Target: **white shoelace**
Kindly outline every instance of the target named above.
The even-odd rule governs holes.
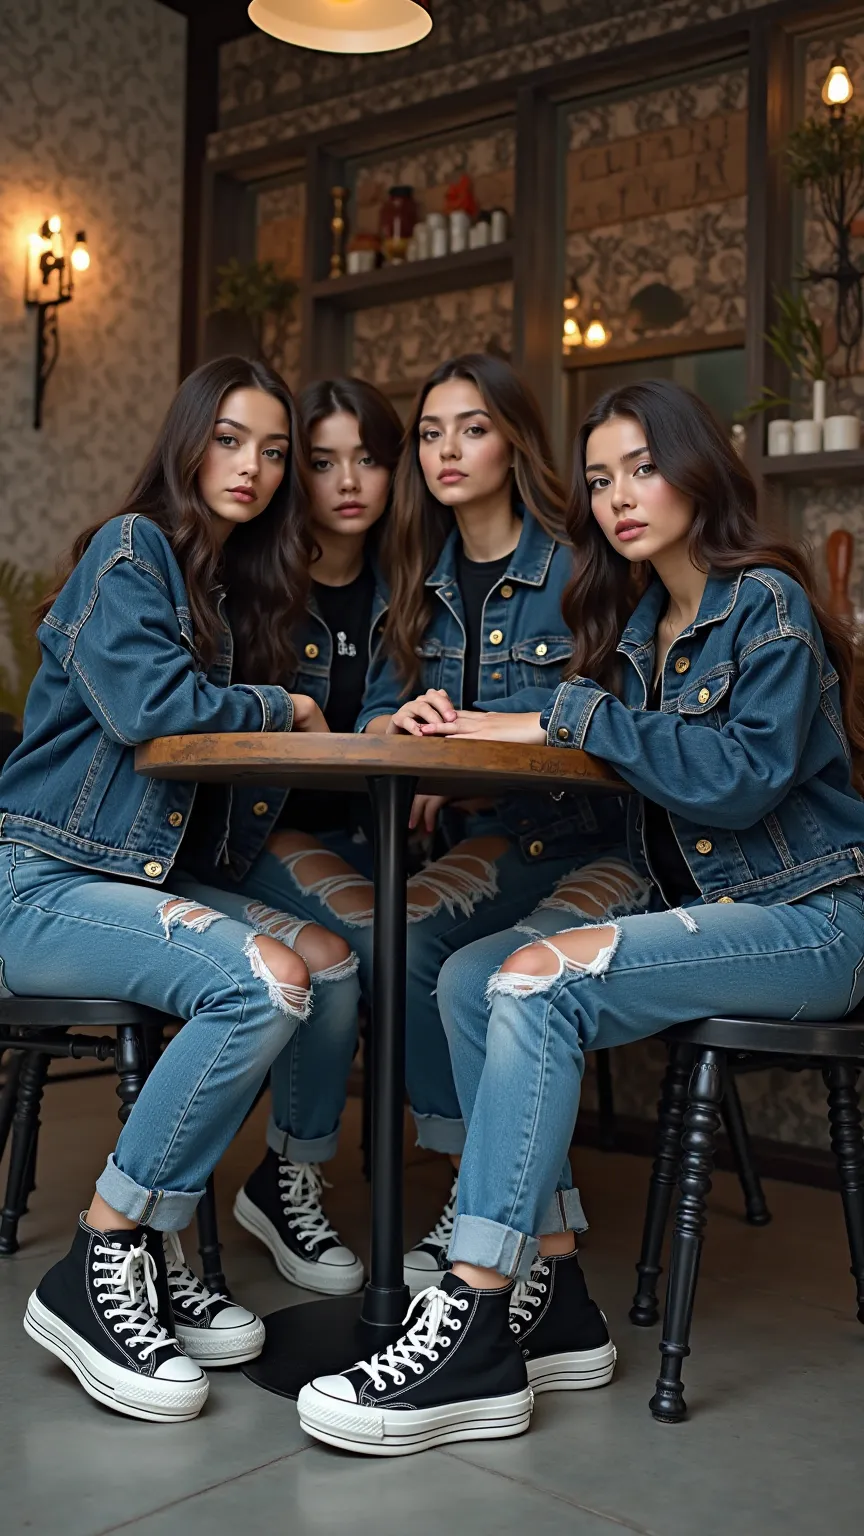
[[[452,1237],[455,1220],[458,1192],[458,1175],[453,1183],[449,1199],[437,1224],[419,1246],[439,1246],[447,1250]]]
[[[549,1276],[549,1267],[535,1260],[528,1279],[516,1281],[509,1309],[511,1330],[517,1334],[520,1330],[520,1324],[512,1320],[519,1317],[527,1323],[533,1320],[532,1308],[536,1309],[542,1306],[547,1287],[541,1278]]]
[[[228,1301],[228,1297],[218,1292],[210,1290],[187,1265],[180,1241],[176,1233],[167,1233],[163,1234],[169,1286],[173,1303],[181,1303],[194,1301],[198,1304],[192,1310],[192,1316],[198,1317],[214,1301]]]
[[[301,1236],[307,1249],[312,1249],[325,1240],[334,1239],[339,1242],[338,1235],[321,1208],[320,1199],[323,1189],[332,1187],[322,1176],[319,1165],[279,1161],[280,1177],[278,1183],[289,1228],[296,1229]]]
[[[408,1324],[414,1313],[419,1311],[420,1315],[404,1336],[368,1361],[360,1361],[356,1368],[365,1369],[370,1376],[376,1389],[380,1391],[386,1387],[385,1373],[390,1375],[397,1386],[404,1385],[406,1369],[421,1376],[425,1368],[418,1355],[433,1363],[440,1359],[436,1346],[449,1347],[451,1339],[440,1331],[443,1324],[454,1332],[461,1330],[461,1320],[450,1315],[453,1310],[464,1311],[469,1307],[468,1299],[458,1299],[436,1287],[430,1287],[415,1296],[403,1321]]]
[[[93,1252],[101,1261],[92,1265],[99,1291],[97,1300],[101,1306],[110,1301],[114,1305],[104,1313],[106,1319],[119,1318],[113,1325],[116,1335],[128,1334],[127,1345],[136,1347],[143,1362],[158,1348],[175,1342],[158,1321],[158,1299],[155,1286],[156,1266],[152,1256],[143,1244],[123,1250],[117,1247],[96,1245]]]

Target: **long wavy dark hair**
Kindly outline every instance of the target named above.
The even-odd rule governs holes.
[[[711,410],[695,394],[667,380],[646,380],[607,391],[595,404],[580,427],[575,447],[573,480],[567,512],[568,531],[576,552],[576,570],[563,598],[563,614],[574,636],[574,650],[565,675],[590,677],[615,692],[619,683],[616,649],[620,636],[650,577],[650,567],[631,563],[613,549],[594,518],[585,470],[587,441],[594,430],[614,417],[630,417],[640,424],[652,460],[663,479],[693,501],[695,512],[690,534],[690,553],[693,563],[704,572],[732,573],[758,566],[772,567],[792,577],[805,591],[840,679],[845,728],[856,763],[856,783],[864,750],[864,726],[855,693],[853,643],[848,625],[826,611],[819,597],[810,553],[758,526],[755,483]]]
[[[420,665],[416,649],[431,618],[431,605],[424,583],[439,557],[454,523],[453,512],[429,491],[419,460],[419,426],[427,397],[436,386],[457,378],[474,383],[494,424],[513,449],[514,491],[545,530],[562,544],[567,538],[565,522],[566,495],[557,471],[541,411],[530,389],[507,362],[489,354],[472,352],[441,363],[421,385],[405,435],[394,484],[393,509],[382,545],[387,569],[391,572],[391,600],[384,641],[407,688],[419,677]]]
[[[167,412],[151,452],[120,508],[109,516],[141,513],[165,533],[180,566],[188,595],[199,659],[206,668],[216,656],[221,629],[214,589],[221,584],[227,589],[226,608],[234,640],[234,680],[277,683],[294,669],[291,629],[307,604],[312,543],[309,532],[305,435],[290,390],[278,374],[261,362],[230,355],[201,365],[183,381]],[[283,404],[290,426],[290,442],[283,479],[266,509],[249,523],[236,526],[223,547],[217,539],[212,514],[200,494],[197,477],[225,396],[237,389],[261,389]],[[84,531],[74,543],[63,582],[81,558],[95,534],[110,518],[102,518]],[[39,608],[40,619],[49,610],[63,581]]]
[[[391,473],[391,488],[384,514],[367,534],[367,545],[380,560],[384,577],[389,583],[391,575],[385,560],[386,541],[384,536],[392,506],[393,492],[392,478],[398,463],[403,435],[403,426],[396,409],[388,397],[367,381],[352,376],[319,380],[309,385],[298,395],[297,404],[309,442],[316,425],[334,413],[345,412],[357,420],[361,442],[375,462]]]

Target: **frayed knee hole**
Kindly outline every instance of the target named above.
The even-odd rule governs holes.
[[[286,948],[279,940],[261,935],[257,935],[252,943],[275,981],[281,985],[308,989],[310,985],[309,971],[304,959],[298,954]]]

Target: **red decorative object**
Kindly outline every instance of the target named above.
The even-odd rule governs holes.
[[[475,196],[471,177],[466,173],[447,187],[445,198],[445,207],[448,214],[458,211],[465,211],[472,220],[478,215],[478,204]]]
[[[829,589],[828,608],[833,615],[843,618],[851,618],[854,614],[854,608],[849,593],[849,585],[852,567],[854,542],[852,534],[846,530],[836,529],[829,536],[826,542],[826,561],[829,578]]]

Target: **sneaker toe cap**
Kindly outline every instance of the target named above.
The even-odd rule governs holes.
[[[184,1354],[177,1353],[160,1363],[154,1374],[156,1380],[183,1383],[201,1382],[204,1377],[204,1373],[196,1362]]]
[[[319,1262],[322,1266],[345,1267],[351,1267],[358,1263],[356,1255],[344,1245],[339,1245],[331,1248],[321,1254]]]
[[[421,1273],[437,1273],[441,1267],[441,1260],[426,1249],[414,1249],[405,1255],[404,1263],[406,1268]]]
[[[244,1328],[257,1323],[259,1320],[255,1314],[249,1310],[238,1305],[232,1304],[219,1311],[211,1320],[210,1327],[215,1330],[224,1330]]]
[[[357,1403],[357,1394],[353,1384],[345,1375],[332,1375],[315,1378],[310,1385],[322,1394],[340,1401],[351,1403]]]

